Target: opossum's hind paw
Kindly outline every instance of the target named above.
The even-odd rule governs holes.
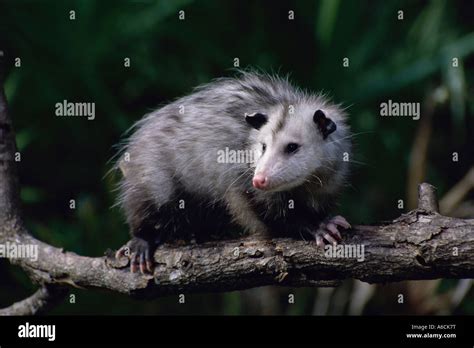
[[[338,228],[343,227],[341,228],[348,229],[352,227],[343,216],[335,216],[320,223],[319,228],[311,233],[314,237],[318,247],[324,248],[326,242],[330,244],[337,245],[342,239],[341,235]]]
[[[130,269],[132,273],[136,273],[139,268],[142,274],[153,273],[153,266],[152,255],[154,251],[154,248],[152,244],[146,240],[138,237],[133,237],[128,243],[119,249],[116,253],[116,258],[120,258],[124,256],[128,257],[130,261]]]

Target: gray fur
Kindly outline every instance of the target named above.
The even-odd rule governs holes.
[[[321,96],[309,94],[292,86],[287,79],[243,71],[237,78],[221,78],[197,88],[189,95],[181,98],[151,113],[135,124],[133,133],[123,149],[120,164],[123,174],[119,189],[120,193],[119,202],[125,211],[132,234],[142,233],[147,220],[157,219],[164,226],[171,227],[165,221],[174,210],[165,210],[165,207],[177,207],[182,197],[193,197],[206,209],[224,208],[233,220],[246,230],[256,233],[268,233],[275,226],[285,225],[289,229],[300,230],[307,223],[317,225],[326,214],[340,192],[348,170],[348,162],[343,161],[343,152],[350,152],[349,130],[344,112]],[[237,150],[248,149],[260,154],[256,163],[217,163],[218,151],[227,148]],[[319,109],[323,110],[326,115],[336,123],[338,129],[324,140],[313,121],[313,113]],[[255,172],[263,169],[271,173],[271,181],[280,184],[274,191],[263,191],[252,188],[252,178]],[[245,121],[245,115],[257,112],[268,115],[268,122],[258,130],[252,128]],[[301,143],[301,148],[291,156],[284,155],[282,148],[289,142]],[[291,222],[292,210],[288,209],[288,200],[295,200],[295,211],[305,210],[308,214],[299,216]],[[261,154],[261,142],[267,142],[266,154]],[[294,114],[289,114],[290,106],[294,106]],[[123,161],[127,153],[131,161]],[[186,204],[186,210],[196,208]],[[180,107],[185,109],[180,114]]]

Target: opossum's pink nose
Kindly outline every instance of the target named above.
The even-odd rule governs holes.
[[[254,175],[252,182],[253,186],[258,189],[264,189],[267,187],[268,181],[268,180],[265,174],[259,173],[258,173]]]

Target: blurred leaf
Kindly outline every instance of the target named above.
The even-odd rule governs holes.
[[[331,40],[335,25],[340,4],[340,0],[321,0],[320,3],[317,22],[316,23],[316,34],[321,43],[326,46]]]
[[[457,58],[459,61],[457,67],[453,67],[452,59],[457,56],[452,52],[447,54],[446,61],[448,63],[443,66],[443,79],[444,83],[448,88],[449,92],[450,104],[454,122],[457,131],[461,134],[465,131],[464,125],[465,109],[466,98],[465,97],[466,92],[465,73],[461,58]]]
[[[32,129],[25,129],[18,131],[16,134],[16,139],[17,147],[20,152],[23,151],[31,144],[35,137],[34,132]]]
[[[425,78],[434,73],[447,64],[451,64],[451,60],[446,60],[446,52],[456,52],[456,57],[462,58],[474,52],[474,32],[442,47],[434,56],[421,57],[412,62],[408,62],[395,71],[388,70],[385,65],[381,64],[369,70],[360,78],[359,87],[355,94],[355,99],[361,100],[373,98],[385,94],[392,93],[405,87],[410,84],[417,82]]]
[[[45,196],[44,192],[40,189],[32,187],[27,186],[23,186],[21,189],[20,196],[22,201],[28,204],[32,204],[41,202],[44,198]]]

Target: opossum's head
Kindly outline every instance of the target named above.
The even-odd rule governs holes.
[[[257,189],[270,192],[278,192],[290,190],[306,183],[313,183],[327,189],[335,184],[335,179],[341,181],[347,169],[347,165],[343,159],[350,149],[350,144],[347,140],[348,129],[344,121],[345,117],[343,113],[338,107],[324,104],[309,103],[290,108],[282,106],[266,112],[258,112],[246,115],[246,121],[256,130],[251,137],[251,143],[256,158],[253,164],[255,168],[252,181],[252,185]]]

